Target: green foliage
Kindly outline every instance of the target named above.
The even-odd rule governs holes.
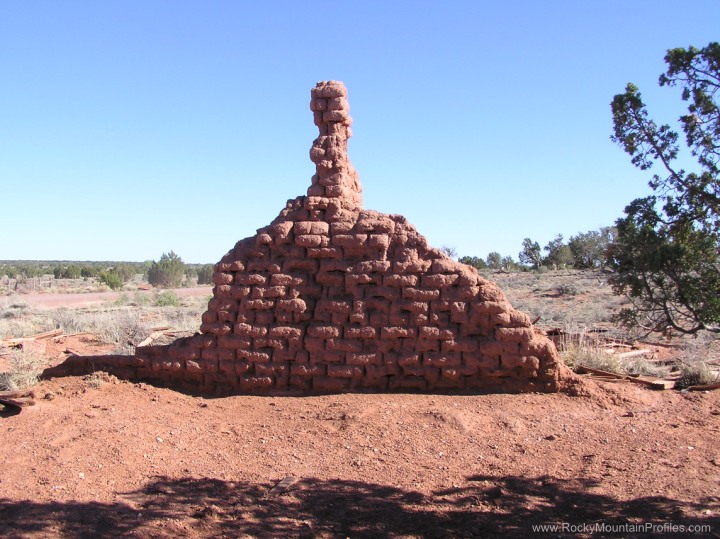
[[[180,298],[173,290],[167,290],[157,294],[154,302],[155,306],[162,307],[178,307],[182,304]]]
[[[80,272],[82,277],[86,278],[99,277],[100,272],[101,272],[100,268],[93,266],[82,266]]]
[[[615,96],[611,104],[614,126],[613,138],[632,158],[632,163],[643,171],[658,164],[662,171],[653,175],[649,183],[655,194],[632,202],[625,209],[626,216],[617,221],[617,237],[607,251],[607,263],[615,272],[610,281],[616,293],[627,295],[633,306],[620,312],[618,320],[627,326],[639,326],[650,332],[694,334],[703,330],[720,333],[720,109],[715,100],[720,90],[720,43],[711,43],[705,48],[672,49],[664,56],[668,71],[659,77],[660,86],[681,86],[682,100],[688,102],[688,113],[679,119],[688,149],[699,165],[697,172],[687,172],[677,166],[679,133],[666,124],[658,126],[649,116],[637,87],[629,82],[624,93]]]
[[[148,282],[154,286],[165,288],[172,288],[181,286],[185,271],[185,266],[181,258],[171,250],[168,254],[163,254],[158,262],[153,261],[148,270]]]
[[[196,282],[197,282],[197,270],[194,266],[187,264],[185,266],[185,270],[184,274],[185,278],[185,286],[190,286]]]
[[[555,269],[564,268],[571,265],[573,260],[572,253],[569,247],[564,243],[562,234],[558,234],[555,239],[549,242],[543,249],[549,254],[543,259],[543,264],[550,266]]]
[[[498,270],[502,268],[502,263],[503,259],[501,254],[497,252],[493,251],[488,254],[486,258],[486,266],[490,269]]]
[[[206,264],[197,269],[197,284],[212,284],[212,277],[214,270],[214,266],[211,264]]]
[[[124,285],[123,280],[120,274],[114,269],[109,269],[111,270],[104,271],[100,273],[99,278],[102,283],[107,285],[111,290],[115,290],[119,289]]]
[[[150,297],[145,293],[138,291],[136,291],[133,296],[132,304],[139,306],[145,306],[149,305],[150,301]]]
[[[53,274],[56,279],[78,279],[82,277],[82,268],[77,265],[73,264],[68,266],[56,266],[53,271]]]
[[[519,254],[519,259],[520,263],[531,267],[535,269],[539,268],[542,263],[542,255],[540,246],[538,242],[534,242],[529,238],[524,238],[522,246],[522,250]]]
[[[14,266],[15,274],[15,278],[20,279],[27,279],[41,276],[45,274],[45,268],[37,263],[27,262],[29,263],[22,263]]]
[[[121,263],[116,265],[113,269],[121,278],[123,282],[128,282],[133,280],[137,272],[130,264],[125,263]]]
[[[596,231],[589,231],[586,233],[580,233],[570,238],[568,244],[572,257],[572,263],[575,269],[587,269],[600,267],[604,264],[606,257],[606,252],[609,245],[616,238],[617,230],[613,227],[603,227]]]
[[[453,259],[457,259],[457,251],[454,247],[446,245],[443,245],[440,249],[441,251],[449,257]]]
[[[134,278],[137,273],[143,273],[144,269],[143,263],[128,262],[88,261],[79,262],[67,261],[0,261],[0,275],[6,275],[10,278],[22,280],[51,274],[60,279],[99,278],[100,273],[114,267],[126,282]]]
[[[146,281],[148,278],[150,269],[155,262],[152,260],[147,260],[149,261],[144,261],[142,264],[142,269],[143,277]]]
[[[516,271],[520,269],[520,267],[511,256],[506,256],[501,258],[501,268],[507,271]]]
[[[574,296],[578,294],[579,290],[575,284],[570,282],[571,283],[563,283],[559,284],[556,288],[558,294],[562,296]]]

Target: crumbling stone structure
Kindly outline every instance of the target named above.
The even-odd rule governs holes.
[[[125,377],[179,385],[186,389],[214,393],[311,393],[353,390],[488,391],[494,392],[559,391],[568,372],[560,365],[555,345],[530,323],[529,316],[514,310],[497,286],[479,276],[473,268],[454,261],[428,243],[404,217],[362,209],[361,182],[346,153],[351,123],[345,87],[341,82],[321,82],[312,90],[310,107],[320,132],[309,153],[317,169],[306,195],[290,200],[272,224],[258,230],[255,236],[241,240],[215,265],[213,296],[203,316],[199,334],[167,345],[138,348],[134,357],[93,361],[95,367],[107,368]]]

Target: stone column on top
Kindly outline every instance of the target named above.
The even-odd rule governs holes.
[[[310,107],[314,114],[314,123],[318,126],[319,134],[310,151],[310,157],[316,166],[316,172],[312,179],[312,184],[307,193],[308,197],[317,197],[321,199],[328,199],[327,203],[345,210],[358,210],[362,208],[362,189],[357,172],[352,165],[347,154],[347,141],[352,135],[350,126],[352,122],[349,112],[349,105],[347,99],[347,90],[341,81],[321,81],[311,91],[311,100]]]

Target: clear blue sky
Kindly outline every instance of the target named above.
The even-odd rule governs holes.
[[[667,48],[705,45],[720,38],[720,1],[703,0],[687,3],[660,0],[546,1],[221,1],[60,1],[8,0],[0,3],[0,232],[0,259],[148,260],[174,249],[186,262],[215,262],[235,244],[275,218],[287,200],[306,193],[314,168],[307,155],[317,133],[308,107],[310,90],[318,80],[340,79],[347,85],[354,124],[349,153],[363,183],[365,208],[405,215],[434,246],[454,246],[460,255],[486,256],[491,250],[517,258],[524,237],[544,245],[559,233],[566,237],[614,223],[630,200],[649,193],[648,175],[633,169],[626,154],[609,140],[612,129],[609,102],[630,80],[638,85],[654,117],[672,123],[682,112],[678,91],[657,86]]]

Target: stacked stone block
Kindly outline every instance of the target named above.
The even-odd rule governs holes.
[[[567,375],[550,340],[532,326],[528,316],[513,309],[496,285],[480,277],[474,269],[454,261],[428,243],[404,217],[363,210],[359,179],[346,154],[351,122],[344,85],[338,82],[321,82],[312,90],[311,109],[320,132],[309,154],[317,169],[307,195],[290,201],[273,223],[258,230],[256,236],[239,241],[215,266],[213,295],[203,316],[199,334],[167,345],[138,348],[135,357],[122,360],[123,375],[177,385],[190,390],[214,393],[310,393],[361,390],[386,391],[558,391]]]
[[[347,157],[347,142],[351,135],[352,120],[349,114],[349,108],[345,86],[340,81],[320,82],[312,89],[310,107],[313,112],[315,125],[319,127],[319,136],[314,142],[310,152],[310,158],[316,166],[316,173],[312,178],[312,183],[307,193],[309,206],[325,205],[323,209],[330,209],[325,217],[330,221],[342,219],[346,214],[340,210],[355,210],[362,207],[362,192],[358,175]]]

